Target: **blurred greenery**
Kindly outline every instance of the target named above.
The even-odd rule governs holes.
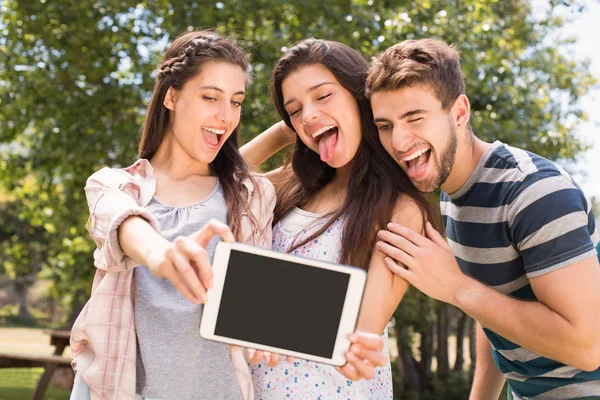
[[[31,399],[38,379],[43,372],[43,368],[10,368],[6,369],[0,369],[0,400],[26,400]],[[51,384],[44,396],[44,400],[69,400],[71,391],[54,387]]]
[[[310,36],[339,40],[361,51],[367,59],[401,40],[436,36],[458,46],[472,108],[472,125],[478,136],[490,141],[498,139],[556,160],[571,161],[585,148],[573,132],[586,117],[577,102],[596,83],[585,60],[570,59],[568,50],[574,39],[556,34],[568,19],[586,10],[578,0],[552,0],[536,17],[528,0],[423,0],[330,0],[325,3],[312,1],[256,0],[189,1],[157,0],[0,0],[0,216],[0,272],[16,282],[30,276],[49,278],[53,284],[49,292],[68,310],[77,310],[89,294],[93,273],[92,256],[94,246],[84,228],[88,214],[83,189],[87,177],[102,166],[126,166],[135,160],[138,135],[154,80],[153,73],[167,43],[186,29],[212,27],[239,40],[251,55],[254,80],[243,107],[242,136],[246,141],[278,120],[269,97],[268,82],[272,67],[280,55],[296,41]],[[412,349],[414,340],[430,334],[444,310],[415,291],[408,294],[395,317],[405,329],[399,333],[401,348]],[[431,373],[422,373],[419,387],[434,391]],[[451,314],[445,332],[454,332],[460,314]],[[270,168],[282,162],[280,153],[263,167]],[[418,365],[428,367],[427,360]]]

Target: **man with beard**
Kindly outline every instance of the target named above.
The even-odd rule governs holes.
[[[460,308],[478,321],[476,371],[470,399],[497,399],[506,378],[509,384],[509,395],[517,399],[579,399],[600,397],[600,269],[596,248],[600,239],[589,200],[566,172],[552,162],[537,155],[499,142],[487,143],[475,136],[469,124],[470,108],[457,50],[440,41],[425,39],[404,41],[385,51],[374,62],[366,85],[382,144],[421,192],[431,192],[441,187],[441,207],[448,242],[427,223],[426,237],[396,224],[380,232],[377,247],[386,254],[387,267],[427,295]]]

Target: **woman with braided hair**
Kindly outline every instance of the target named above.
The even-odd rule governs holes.
[[[97,246],[94,256],[97,269],[91,297],[73,326],[71,340],[76,378],[72,399],[105,399],[124,400],[138,398],[179,399],[252,399],[253,391],[249,371],[241,350],[201,338],[198,329],[207,287],[211,287],[212,273],[210,261],[218,234],[225,241],[238,241],[267,248],[271,247],[273,209],[275,202],[274,188],[266,178],[250,173],[238,150],[238,125],[247,82],[248,63],[246,54],[230,40],[209,31],[195,31],[179,35],[167,49],[163,63],[156,75],[156,82],[144,122],[137,162],[124,169],[103,168],[88,178],[85,189],[90,211],[88,228]],[[271,363],[278,361],[279,356],[270,358]]]

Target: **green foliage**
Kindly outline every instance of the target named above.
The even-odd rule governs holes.
[[[410,286],[402,300],[401,305],[394,315],[396,324],[412,327],[412,331],[405,340],[406,344],[410,349],[413,345],[414,337],[411,333],[425,331],[435,320],[435,311],[436,301],[420,292],[413,287]]]
[[[467,372],[451,372],[449,376],[446,380],[438,380],[434,374],[426,386],[428,390],[423,393],[413,392],[409,392],[405,390],[401,380],[396,374],[394,377],[394,399],[413,400],[463,400],[468,398],[471,386],[471,378]]]
[[[48,254],[48,232],[54,228],[39,217],[50,210],[44,209],[40,215],[36,209],[41,203],[39,194],[36,187],[32,183],[33,179],[24,179],[23,186],[15,188],[12,192],[13,197],[0,203],[0,255],[0,271],[11,279],[15,279],[39,272],[44,264]]]

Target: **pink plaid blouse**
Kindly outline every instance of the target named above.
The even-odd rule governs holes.
[[[90,387],[92,400],[103,399],[119,400],[135,398],[136,380],[136,338],[134,318],[133,271],[137,264],[124,254],[118,242],[118,227],[129,216],[136,215],[145,219],[160,233],[158,220],[145,207],[153,197],[156,189],[155,177],[150,163],[143,158],[129,167],[122,169],[103,168],[88,178],[85,189],[90,215],[87,228],[97,246],[94,255],[94,263],[97,268],[92,287],[92,295],[75,322],[71,334],[71,346],[74,357],[73,368]],[[260,224],[261,230],[253,229],[249,218],[242,216],[243,242],[266,248],[272,248],[272,221],[275,202],[275,191],[272,185],[264,176],[255,175],[262,196],[255,196],[255,189],[249,181],[244,182],[251,196],[250,207]],[[244,399],[250,400],[254,397],[250,373],[241,349],[229,347],[229,352]]]

